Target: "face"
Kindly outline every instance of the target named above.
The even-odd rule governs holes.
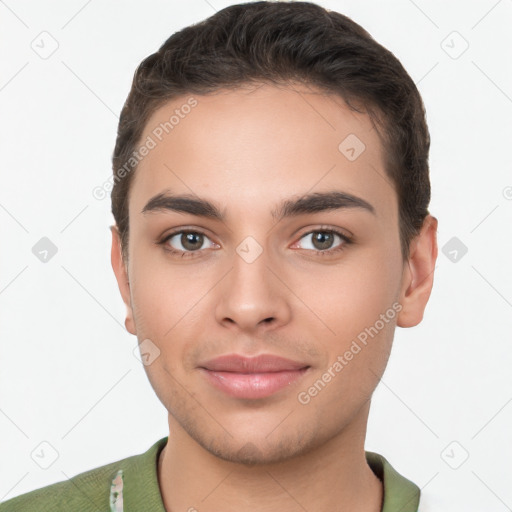
[[[401,259],[397,195],[385,172],[382,144],[368,116],[351,111],[340,99],[303,86],[281,87],[267,85],[207,95],[187,95],[166,104],[152,115],[141,140],[155,142],[138,165],[129,196],[129,241],[127,265],[120,258],[118,233],[113,229],[112,263],[127,310],[126,327],[148,349],[150,361],[145,367],[151,383],[173,422],[210,453],[227,460],[246,463],[280,461],[308,451],[337,436],[365,412],[389,357],[395,325],[409,326],[419,322],[430,291],[428,279],[421,290],[412,290],[421,271]],[[211,359],[234,354],[250,358],[264,354],[285,358],[297,364],[270,375],[270,366],[246,375],[219,368],[207,368]]]

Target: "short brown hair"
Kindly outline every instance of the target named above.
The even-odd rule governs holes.
[[[167,39],[157,52],[144,59],[135,71],[131,89],[121,113],[113,159],[114,182],[111,197],[113,215],[120,233],[123,256],[127,262],[129,229],[128,202],[130,186],[137,164],[130,158],[137,147],[150,116],[167,101],[185,94],[205,94],[253,83],[284,84],[298,82],[341,97],[351,109],[359,112],[357,105],[383,128],[383,134],[378,130],[386,157],[385,170],[398,195],[401,252],[404,261],[408,259],[410,242],[422,227],[430,200],[430,187],[428,157],[430,141],[423,102],[414,82],[394,55],[375,41],[367,31],[346,16],[309,2],[281,2],[259,1],[229,6],[203,21],[180,30]]]

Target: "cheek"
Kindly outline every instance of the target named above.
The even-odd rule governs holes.
[[[365,265],[354,267],[347,266],[338,273],[331,273],[327,282],[329,292],[310,294],[311,308],[316,310],[331,333],[321,338],[323,347],[328,355],[325,365],[318,369],[303,389],[302,402],[309,401],[319,412],[328,407],[337,421],[349,416],[365,401],[370,399],[385,369],[390,354],[397,315],[401,305],[395,302],[396,272],[391,268],[386,269],[381,265],[367,261]]]
[[[164,255],[150,254],[136,254],[130,276],[133,313],[139,339],[142,337],[150,339],[167,351],[179,349],[180,344],[175,341],[187,339],[182,334],[186,332],[190,335],[201,325],[200,318],[205,315],[201,298],[205,297],[211,287],[206,275],[199,275],[187,265],[178,265],[167,262]]]
[[[401,307],[396,301],[396,291],[399,285],[399,260],[391,256],[383,263],[382,252],[372,254],[369,250],[365,255],[349,260],[335,272],[331,270],[323,276],[321,281],[325,283],[324,288],[314,287],[315,293],[309,293],[311,308],[317,311],[330,332],[323,340],[323,346],[328,355],[326,367],[320,368],[311,384],[316,388],[311,390],[313,394],[321,392],[322,398],[315,401],[318,406],[329,404],[340,409],[339,414],[347,413],[363,400],[369,399],[385,369],[391,349],[397,314]]]
[[[381,256],[373,258],[365,256],[364,258],[355,257],[336,268],[327,269],[321,275],[313,273],[308,280],[308,284],[303,290],[304,301],[318,316],[329,330],[332,339],[339,342],[349,340],[358,335],[364,329],[373,325],[393,304],[398,296],[400,280],[400,273],[398,267],[395,263],[383,263]],[[392,262],[397,260],[390,259],[387,261]]]
[[[172,276],[163,263],[160,253],[160,247],[158,250],[153,247],[144,247],[148,243],[141,238],[140,244],[134,251],[130,276],[132,296],[137,303],[141,311],[146,311],[158,308],[160,304],[165,307],[164,303],[174,296],[172,287],[170,288]],[[166,294],[163,293],[167,290]]]

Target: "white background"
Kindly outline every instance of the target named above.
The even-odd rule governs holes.
[[[154,442],[168,434],[166,412],[152,390],[141,363],[133,355],[137,340],[124,329],[125,311],[110,264],[110,198],[94,199],[92,189],[108,180],[119,115],[138,63],[162,44],[174,32],[234,2],[217,0],[157,1],[78,0],[45,2],[0,1],[0,140],[1,148],[0,229],[0,501],[148,449]],[[410,329],[398,329],[388,367],[374,395],[365,449],[383,454],[398,471],[419,485],[435,511],[512,511],[509,461],[512,456],[512,269],[512,120],[512,1],[353,0],[317,2],[352,17],[398,57],[417,84],[424,100],[431,134],[431,213],[439,219],[439,255],[432,294],[422,324]],[[60,454],[46,471],[36,464],[30,454],[45,440]],[[30,45],[45,30],[58,42],[58,50],[47,59],[40,58]],[[35,257],[31,248],[44,236],[57,245],[58,253],[46,264]],[[467,246],[468,252],[454,264],[440,249],[454,236]],[[469,457],[457,470],[450,467],[459,464],[468,452]],[[466,43],[469,48],[455,59]]]

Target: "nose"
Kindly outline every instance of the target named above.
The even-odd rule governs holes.
[[[216,309],[216,318],[218,322],[229,328],[234,328],[249,333],[253,333],[284,325],[290,320],[291,314],[288,289],[278,277],[280,273],[267,256],[266,250],[255,259],[247,258],[243,252],[235,252],[232,261],[232,268],[220,284]]]

